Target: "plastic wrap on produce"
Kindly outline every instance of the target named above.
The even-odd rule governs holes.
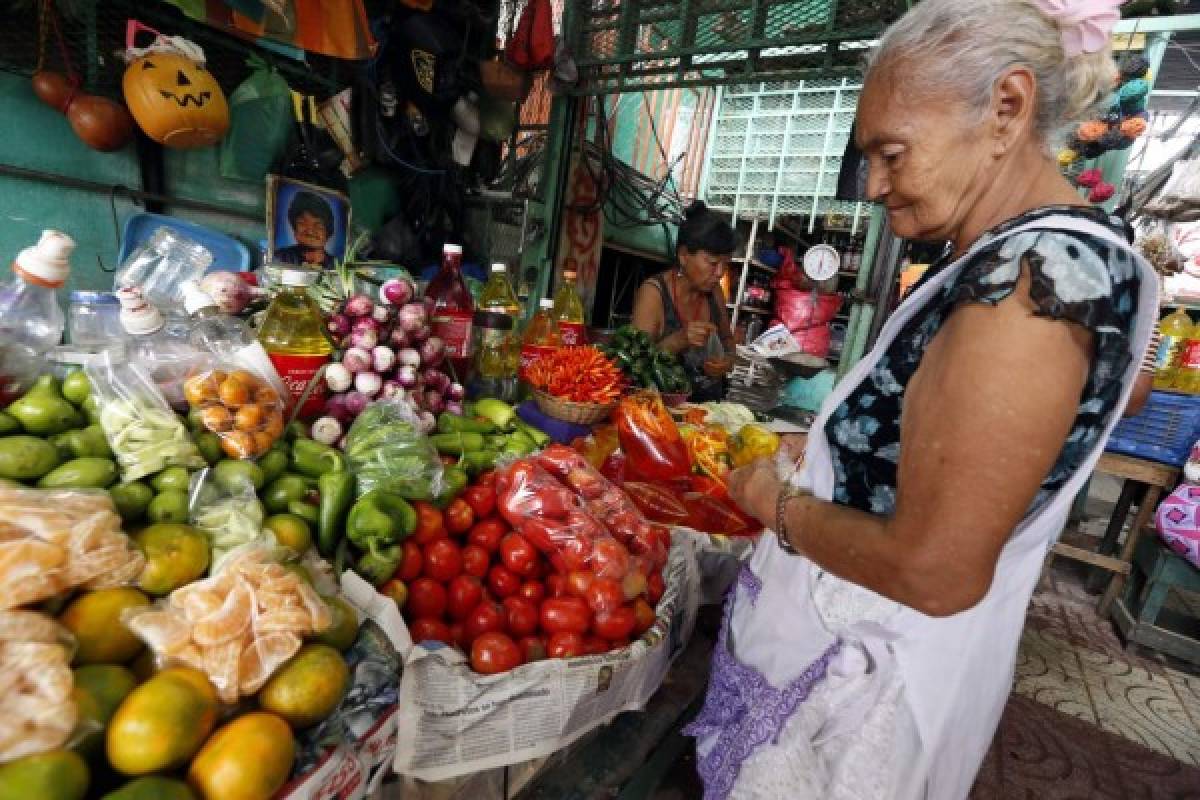
[[[453,648],[422,643],[408,651],[401,680],[395,769],[403,775],[426,781],[440,781],[487,769],[514,764],[550,755],[624,711],[641,709],[659,687],[673,659],[684,649],[692,633],[700,600],[700,573],[693,540],[682,536],[672,545],[665,570],[666,590],[658,606],[656,623],[645,635],[627,647],[600,655],[532,662],[500,675],[484,676],[472,671],[465,655]]]

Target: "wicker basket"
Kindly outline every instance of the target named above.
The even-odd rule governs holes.
[[[541,390],[535,390],[534,397],[539,409],[548,416],[567,422],[583,425],[591,425],[605,420],[616,406],[618,401],[613,401],[606,404],[583,403],[575,402],[555,397]]]

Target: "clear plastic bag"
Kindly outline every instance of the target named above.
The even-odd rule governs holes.
[[[211,360],[188,376],[183,386],[183,393],[192,411],[197,412],[201,427],[219,436],[222,449],[228,457],[236,459],[256,458],[265,454],[284,432],[284,402],[270,380],[245,369],[228,370],[215,366]]]
[[[184,382],[187,377],[207,362],[208,355],[194,346],[190,340],[190,324],[178,318],[170,318],[159,332],[144,336],[129,337],[125,345],[128,360],[138,365],[158,387],[168,404],[176,411],[185,412],[189,409],[184,393]]]
[[[309,583],[280,563],[277,549],[260,543],[251,543],[232,551],[212,577],[178,588],[155,606],[131,608],[122,613],[122,622],[152,650],[160,666],[181,665],[203,671],[213,684],[222,703],[231,704],[258,691],[274,672],[300,649],[303,638],[325,631],[334,621],[330,609]]]
[[[182,421],[170,408],[154,381],[138,365],[126,360],[124,353],[109,349],[99,358],[88,362],[84,368],[99,404],[100,424],[121,468],[122,480],[128,482],[153,474],[171,465],[195,470],[206,465]]]
[[[350,471],[356,476],[359,496],[375,489],[384,489],[409,497],[436,497],[442,490],[443,465],[434,445],[421,431],[417,413],[406,400],[373,402],[356,418],[347,435],[344,451]]]
[[[140,287],[147,301],[163,312],[182,312],[184,308],[183,283],[189,280],[200,280],[214,260],[211,252],[201,244],[178,232],[162,226],[155,230],[146,242],[134,249],[117,270],[114,279],[114,290],[135,286]]]
[[[30,611],[0,611],[0,710],[0,763],[66,746],[76,733],[79,716],[72,694],[74,681],[70,663],[75,643],[69,633],[48,615]]]
[[[121,529],[121,521],[107,492],[83,490],[44,490],[0,487],[0,609],[12,609],[47,599],[79,587],[90,589],[110,588],[132,583],[140,574],[146,560]]]
[[[670,415],[657,392],[641,391],[623,398],[614,413],[621,448],[626,458],[626,469],[630,477],[654,483],[687,483],[691,470],[687,447],[676,424]]]
[[[207,534],[211,545],[211,561],[214,570],[218,570],[227,556],[236,549],[264,538],[262,525],[265,515],[253,485],[248,477],[241,473],[225,473],[209,468],[193,474],[189,485],[189,520],[193,526]]]

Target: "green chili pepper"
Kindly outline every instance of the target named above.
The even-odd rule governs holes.
[[[311,439],[296,439],[292,447],[292,465],[295,471],[307,476],[315,478],[325,473],[337,471],[344,471],[346,467],[345,459],[341,452],[334,448]]]
[[[398,545],[380,546],[372,541],[363,554],[357,561],[354,568],[357,573],[377,587],[387,582],[395,573],[403,558],[403,548]]]
[[[294,500],[287,503],[287,512],[299,517],[311,526],[317,526],[319,523],[319,512],[318,507],[308,502],[301,500]]]
[[[353,502],[356,482],[354,476],[348,472],[329,472],[317,479],[320,498],[317,541],[317,548],[322,556],[328,558],[334,553],[346,515]]]
[[[446,508],[453,500],[459,496],[469,483],[469,477],[464,469],[456,466],[448,466],[443,473],[443,489],[434,500],[434,505],[441,509]]]
[[[262,503],[270,513],[282,513],[287,511],[289,502],[303,500],[309,489],[308,481],[301,476],[285,473],[265,487],[261,495]]]
[[[285,437],[289,440],[298,440],[308,438],[309,431],[309,427],[303,423],[298,421],[293,421],[285,428]]]
[[[530,438],[538,449],[546,446],[550,443],[550,436],[540,429],[527,423],[523,420],[518,419],[516,422],[516,430]]]
[[[444,411],[438,418],[438,431],[443,434],[460,433],[469,433],[488,434],[495,431],[496,427],[491,421],[484,419],[474,419]]]
[[[264,485],[272,482],[286,471],[289,464],[288,455],[283,451],[272,449],[258,459],[257,464],[262,472]]]
[[[514,454],[518,456],[524,456],[532,453],[537,449],[537,445],[532,438],[523,432],[519,430],[510,435],[502,450],[506,454]]]
[[[461,462],[469,474],[475,475],[494,468],[498,457],[497,451],[489,449],[469,452],[463,455]]]
[[[397,494],[377,488],[365,494],[351,506],[345,525],[347,537],[359,550],[366,550],[372,546],[384,546],[398,543],[415,531],[417,522],[416,512],[409,503]]]
[[[428,437],[438,452],[445,455],[460,455],[466,452],[476,451],[484,449],[485,443],[483,435],[476,433],[442,433]]]

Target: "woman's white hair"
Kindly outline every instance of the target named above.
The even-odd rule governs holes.
[[[1037,80],[1037,106],[1034,118],[1034,130],[1051,152],[1059,144],[1064,133],[1094,114],[1096,106],[1114,90],[1117,73],[1110,48],[1069,58],[1064,55],[1059,27],[1055,21],[1041,12],[1035,0],[922,0],[887,30],[868,60],[868,71],[884,65],[901,66],[895,79],[909,83],[916,97],[953,93],[983,113],[990,104],[995,83],[1006,70],[1020,64],[1030,69]]]

